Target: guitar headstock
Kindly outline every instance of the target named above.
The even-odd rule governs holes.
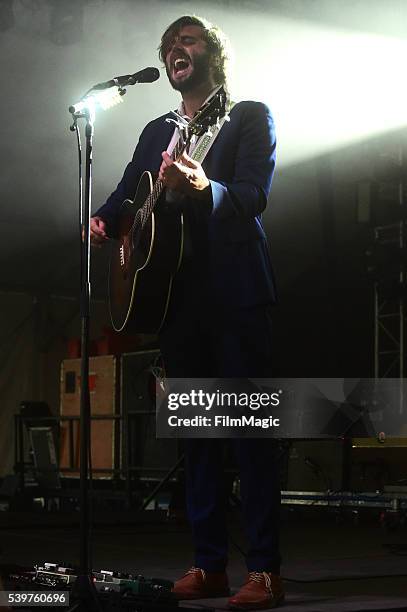
[[[220,120],[228,113],[228,96],[222,85],[209,101],[202,106],[188,124],[188,136],[189,140],[194,134],[198,137],[202,136],[205,132],[210,131],[210,128],[218,125]]]

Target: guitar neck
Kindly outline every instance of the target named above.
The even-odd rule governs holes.
[[[147,198],[145,202],[140,211],[141,216],[143,223],[147,220],[154,208],[164,188],[164,185],[161,179],[157,179],[154,184],[153,190]],[[187,147],[189,143],[183,143],[180,141],[178,141],[170,157],[175,161],[179,159]]]

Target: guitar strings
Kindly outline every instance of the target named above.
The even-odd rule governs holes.
[[[134,238],[134,233],[141,221],[141,228],[143,228],[151,215],[164,186],[163,182],[159,179],[157,179],[150,194],[148,195],[144,204],[137,212],[132,225],[127,235],[128,238]],[[216,120],[219,121],[219,119],[221,108],[224,104],[223,88],[221,87],[210,102],[206,103],[188,125],[189,130],[194,123],[200,123],[198,122],[205,110],[206,113],[209,105],[218,103],[218,108],[215,107],[215,112],[219,111]],[[187,137],[186,142],[179,141],[177,142],[173,152],[172,159],[177,160],[186,149],[189,146],[193,132],[190,132]],[[213,121],[210,113],[209,115],[209,126]]]

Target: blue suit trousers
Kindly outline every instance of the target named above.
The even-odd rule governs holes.
[[[195,548],[195,565],[207,571],[221,571],[226,567],[228,542],[226,519],[226,503],[222,459],[226,442],[232,444],[240,476],[243,519],[248,540],[247,565],[249,571],[268,571],[278,574],[280,566],[279,540],[280,484],[278,459],[279,451],[275,441],[269,438],[251,439],[185,439],[186,469],[186,492],[188,517],[192,526]],[[194,291],[188,282],[188,294],[183,294],[182,287],[175,288],[165,325],[160,335],[160,343],[168,378],[200,378],[235,378],[271,376],[271,305],[265,304],[223,313],[211,308],[209,301],[203,301],[203,291]]]

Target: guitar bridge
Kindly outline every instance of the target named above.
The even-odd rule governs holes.
[[[122,244],[120,248],[120,265],[123,267],[125,263],[124,246],[124,244]]]

